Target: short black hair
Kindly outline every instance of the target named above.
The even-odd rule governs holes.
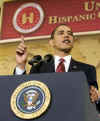
[[[59,24],[59,25],[55,27],[51,34],[50,40],[51,39],[55,38],[54,37],[55,31],[56,33],[57,28],[60,28],[58,27],[65,25],[63,26],[68,26],[70,25],[63,24]]]

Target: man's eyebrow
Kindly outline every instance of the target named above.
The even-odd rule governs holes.
[[[71,31],[66,31],[70,34],[73,35],[73,32]]]
[[[69,30],[69,31],[66,32],[74,33],[73,32]]]
[[[61,30],[57,32],[59,33],[62,32],[60,33],[64,32],[64,30]],[[73,32],[69,30],[69,31],[66,32],[73,34]]]
[[[64,32],[64,30],[59,30],[58,33],[60,33]]]

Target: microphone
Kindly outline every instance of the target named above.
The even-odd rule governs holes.
[[[48,63],[52,61],[53,59],[52,60],[53,56],[51,54],[47,54],[47,56],[46,54],[42,60],[42,57],[39,55],[33,56],[33,58],[32,59],[28,61],[28,64],[32,66],[40,65],[42,61],[43,62]]]
[[[28,64],[32,66],[35,65],[40,64],[41,60],[42,62],[42,57],[40,55],[36,55],[35,57],[34,55],[32,59],[28,61]]]
[[[50,54],[48,54],[44,56],[44,62],[46,62],[47,63],[52,61],[53,56]]]

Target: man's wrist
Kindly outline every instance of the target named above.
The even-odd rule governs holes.
[[[18,64],[15,66],[21,69],[21,70],[25,70],[25,65],[27,64]]]
[[[98,101],[100,101],[100,94],[98,97]]]
[[[24,69],[20,68],[20,66],[16,66],[15,71],[15,75],[21,75],[26,71],[24,66]]]
[[[96,104],[100,103],[100,92],[98,92],[98,101],[97,99]]]

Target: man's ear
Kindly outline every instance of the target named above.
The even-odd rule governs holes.
[[[49,45],[52,46],[53,46],[53,39],[50,39],[49,41]]]
[[[74,41],[74,42],[78,40],[78,37],[76,36],[73,37]]]

